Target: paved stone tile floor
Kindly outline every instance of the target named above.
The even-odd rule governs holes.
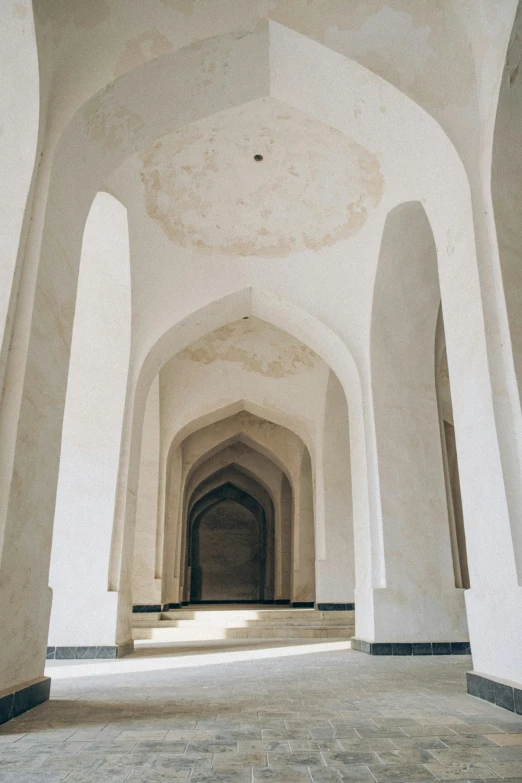
[[[97,676],[76,676],[79,667],[71,667],[70,678],[54,680],[51,700],[0,727],[0,782],[19,783],[164,783],[170,781],[252,783],[327,783],[344,780],[354,783],[418,783],[444,781],[522,781],[522,717],[472,698],[465,693],[465,672],[472,667],[469,656],[378,658],[347,650],[276,657],[264,659],[187,668],[111,673],[110,661]]]

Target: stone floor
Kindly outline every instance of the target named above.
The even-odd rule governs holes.
[[[465,695],[465,672],[471,666],[468,656],[416,658],[378,658],[347,650],[304,654],[302,647],[281,658],[281,648],[265,649],[265,659],[215,663],[211,665],[146,671],[147,659],[137,658],[124,673],[115,668],[123,662],[104,662],[95,677],[80,666],[56,668],[51,701],[0,727],[0,781],[27,783],[65,781],[69,783],[162,783],[188,780],[192,783],[211,781],[310,783],[345,780],[375,783],[502,779],[522,781],[522,718]]]

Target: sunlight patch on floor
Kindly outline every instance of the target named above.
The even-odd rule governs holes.
[[[129,657],[117,660],[83,661],[76,660],[48,662],[45,674],[55,680],[104,675],[124,674],[136,672],[189,668],[236,662],[240,662],[348,650],[352,647],[349,640],[340,641],[267,647],[261,646],[252,646],[248,649],[220,650],[211,649],[187,654],[174,654],[159,657],[155,650],[150,657],[144,657],[144,649],[141,657]]]

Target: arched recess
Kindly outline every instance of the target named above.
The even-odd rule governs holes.
[[[280,560],[283,556],[277,546],[289,548],[289,528],[291,524],[291,511],[285,514],[282,510],[281,487],[284,473],[255,442],[248,443],[239,440],[230,439],[212,452],[193,472],[182,488],[182,460],[177,448],[172,452],[169,464],[165,508],[165,530],[163,556],[163,594],[162,603],[176,603],[180,601],[179,589],[183,558],[182,543],[182,527],[185,523],[189,508],[198,487],[205,485],[214,474],[220,475],[231,468],[235,468],[234,482],[247,492],[255,493],[252,479],[259,490],[265,494],[265,507],[273,506],[273,523],[276,539],[276,552],[275,597],[289,597],[289,587],[281,584]],[[286,589],[285,596],[279,594]],[[181,578],[181,583],[188,583]],[[144,544],[139,540],[138,546]]]
[[[282,485],[288,485],[288,490],[280,515],[276,514],[276,527],[280,518],[285,520],[285,528],[292,525],[292,504],[288,505],[287,496],[292,497],[292,485],[299,480],[298,469],[301,449],[289,451],[287,455],[275,453],[268,443],[254,433],[246,434],[240,421],[236,420],[231,429],[227,424],[228,418],[233,421],[235,406],[226,406],[213,424],[223,422],[223,430],[203,448],[192,465],[184,465],[182,450],[174,441],[168,461],[166,492],[164,562],[164,603],[178,602],[184,591],[181,564],[186,545],[185,527],[183,523],[187,516],[188,502],[198,480],[202,480],[219,465],[222,458],[240,461],[243,468],[255,473],[256,479],[275,500],[277,495],[277,472],[281,477]],[[276,598],[288,598],[291,592],[287,574],[282,572],[281,563],[290,557],[290,533],[277,537],[277,545],[281,547],[276,556]],[[199,429],[195,426],[192,435],[210,425],[207,417],[203,417]],[[205,472],[207,466],[213,466],[212,470]],[[291,442],[296,437],[292,433]],[[174,572],[170,566],[174,562]]]
[[[265,599],[290,600],[291,548],[292,507],[284,508],[283,483],[287,480],[285,474],[265,455],[243,442],[238,441],[225,447],[211,457],[196,470],[187,484],[186,493],[190,498],[189,507],[197,499],[204,488],[213,488],[218,482],[222,483],[226,480],[231,480],[239,487],[252,494],[264,505],[267,515],[268,542],[272,542],[267,551],[267,575],[271,578],[265,585]]]
[[[210,490],[190,507],[187,522],[188,529],[187,568],[190,580],[190,602],[201,601],[263,601],[265,597],[266,567],[268,547],[267,510],[257,498],[229,481]]]
[[[227,467],[217,470],[206,478],[199,481],[189,499],[186,525],[190,528],[190,520],[193,516],[193,510],[203,495],[205,495],[221,486],[232,484],[238,489],[253,497],[264,508],[265,532],[265,538],[263,547],[264,557],[264,568],[261,599],[266,600],[274,599],[275,566],[276,546],[276,514],[280,510],[275,507],[274,499],[254,473],[231,463]],[[190,580],[186,579],[184,584],[189,584]]]
[[[466,639],[467,633],[463,593],[455,588],[451,552],[434,373],[435,334],[440,301],[436,249],[430,225],[421,203],[409,202],[395,208],[388,216],[383,234],[372,307],[371,344],[371,372],[383,523],[387,586],[376,594],[375,639],[385,641],[399,641],[396,633],[405,634],[402,638],[420,642]]]
[[[262,468],[272,467],[276,469],[280,482],[281,471],[265,457],[247,445],[237,441],[237,443],[225,447],[212,458],[203,463],[192,477],[191,484],[194,488],[191,492],[188,486],[185,493],[189,496],[188,503],[189,510],[207,490],[219,484],[223,484],[232,473],[234,474],[234,481],[239,487],[239,482],[243,481],[245,485],[240,486],[259,500],[266,508],[267,502],[274,504],[274,490],[265,482],[266,474]],[[246,458],[256,459],[256,465],[252,470],[245,466]],[[241,447],[240,455],[235,451],[236,447]]]
[[[84,231],[64,418],[49,580],[53,593],[49,640],[50,646],[114,646],[117,603],[115,594],[108,591],[107,581],[131,343],[131,284],[127,211],[120,202],[108,193],[99,193],[93,201]]]
[[[351,462],[354,467],[353,501],[354,519],[358,533],[355,538],[360,566],[358,572],[371,582],[373,575],[380,572],[380,567],[370,565],[379,561],[380,517],[378,510],[371,514],[370,494],[375,499],[368,477],[366,430],[359,374],[354,360],[345,342],[321,321],[294,304],[271,293],[253,288],[246,288],[209,304],[176,324],[155,343],[140,368],[133,394],[129,396],[125,456],[121,463],[119,503],[116,510],[111,567],[111,580],[115,587],[118,583],[122,559],[133,547],[133,531],[134,501],[144,404],[152,379],[172,356],[199,337],[246,316],[253,315],[287,332],[307,345],[333,369],[340,381],[350,402],[349,406]],[[130,587],[122,590],[119,635],[124,638],[129,625]],[[317,556],[324,558],[326,553],[324,523],[324,518],[315,531]],[[209,423],[221,417],[221,413],[213,411],[207,414],[203,421]],[[371,591],[361,592],[361,600],[372,602]],[[123,536],[127,528],[132,537],[123,544]],[[245,401],[238,401],[235,410],[243,409]],[[181,434],[189,432],[193,424],[188,424]]]
[[[190,384],[192,360],[184,364],[176,363],[179,353],[162,370],[160,383],[161,395],[162,440],[160,460],[160,495],[164,498],[169,452],[180,442],[194,431],[212,423],[242,410],[251,413],[261,419],[292,430],[306,445],[312,456],[315,481],[322,466],[318,458],[316,442],[320,427],[328,374],[328,370],[322,362],[317,362],[322,369],[315,377],[318,383],[310,384],[313,389],[303,391],[303,404],[296,405],[289,404],[293,397],[289,390],[286,395],[279,390],[277,381],[272,381],[273,395],[269,395],[270,389],[262,384],[255,382],[255,374],[245,372],[237,380],[237,384],[231,382],[231,374],[222,372],[220,362],[202,365],[200,373],[196,374],[197,381],[188,390],[186,384]],[[158,518],[156,558],[158,564],[162,563],[164,544],[164,511],[162,508]],[[318,517],[324,500],[322,495],[316,499]],[[237,393],[249,395],[248,399],[234,399]],[[270,401],[270,407],[263,404],[268,397]],[[289,385],[291,390],[293,377],[289,372],[291,381]],[[157,570],[161,575],[161,564]]]

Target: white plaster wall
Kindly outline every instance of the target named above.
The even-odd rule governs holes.
[[[422,205],[415,203],[398,206],[390,215],[384,230],[373,304],[374,312],[371,347],[372,381],[382,502],[386,575],[386,585],[376,594],[375,641],[443,641],[461,641],[467,639],[467,631],[463,592],[455,587],[444,479],[435,384],[435,338],[440,296],[436,252],[433,236]]]
[[[93,203],[84,233],[65,413],[49,582],[53,592],[49,645],[64,646],[115,645],[117,594],[107,590],[118,464],[130,349],[130,279],[128,233],[126,210],[115,198],[106,193],[99,193]]]
[[[133,604],[149,605],[161,603],[161,575],[156,572],[156,543],[159,525],[163,523],[159,516],[159,470],[160,448],[160,421],[159,376],[151,386],[147,400],[144,419],[136,513],[136,525],[132,585]]]
[[[182,528],[179,521],[182,491],[181,477],[182,473],[182,460],[181,445],[172,450],[167,466],[165,486],[165,501],[163,541],[162,578],[162,603],[179,603],[181,599],[180,587],[181,581],[181,568]]]
[[[522,57],[522,15],[520,9],[515,20],[500,90],[494,137],[492,169],[492,191],[499,242],[500,263],[509,321],[510,345],[512,351],[518,386],[519,398],[522,387],[522,231],[519,218],[522,199],[521,177],[522,173],[522,155],[520,151],[520,130],[522,119],[522,88],[519,73],[519,64]],[[517,566],[518,581],[522,586],[522,518],[512,519],[512,534]],[[521,498],[516,498],[517,505]]]
[[[317,603],[353,603],[355,599],[354,542],[348,410],[345,394],[335,374],[330,372],[326,398],[323,441],[322,445],[323,461],[325,521],[326,539],[326,560],[318,561],[316,565]]]
[[[291,579],[291,598],[293,602],[316,602],[315,562],[314,489],[311,460],[309,452],[305,449],[302,454],[300,469],[299,481],[294,488],[294,508],[292,538],[293,564]]]
[[[22,0],[16,3],[8,2],[4,4],[0,29],[0,71],[3,75],[0,93],[0,168],[4,185],[0,194],[0,244],[1,248],[0,281],[0,376],[3,389],[5,365],[9,348],[14,305],[11,301],[13,287],[17,287],[20,271],[16,272],[18,254],[25,240],[24,215],[31,212],[30,194],[37,153],[40,100],[38,60],[31,0]]]

